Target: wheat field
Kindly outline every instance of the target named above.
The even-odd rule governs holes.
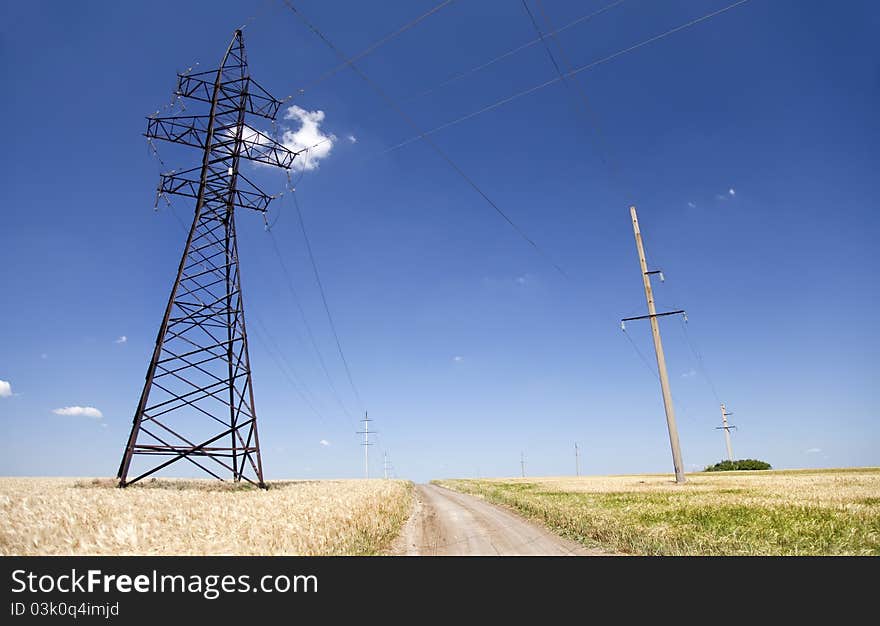
[[[160,479],[118,490],[110,480],[80,480],[68,478],[0,478],[0,555],[368,555],[380,553],[392,541],[411,512],[413,484],[400,480],[270,481],[268,491],[216,481]]]
[[[523,478],[435,481],[444,486],[504,505],[564,536],[590,546],[628,554],[653,555],[880,555],[880,467],[831,470],[745,471],[688,474],[686,485],[675,485],[670,475]]]

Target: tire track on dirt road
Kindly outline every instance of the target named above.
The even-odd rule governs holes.
[[[591,549],[556,535],[545,529],[531,523],[509,510],[486,502],[478,498],[433,485],[416,485],[416,502],[414,511],[389,553],[404,556],[539,556],[599,556],[609,554],[599,549]]]

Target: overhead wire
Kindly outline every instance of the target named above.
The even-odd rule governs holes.
[[[362,411],[364,406],[359,391],[355,384],[348,361],[343,351],[335,323],[333,319],[320,276],[317,265],[306,229],[296,192],[293,189],[292,196],[300,227],[314,274],[316,282],[318,286],[326,315],[334,336],[339,355],[343,364],[350,385],[356,399]]]
[[[660,380],[659,375],[655,367],[650,362],[626,330],[624,327],[622,330],[624,335],[633,347],[642,362],[651,373],[658,381]]]
[[[471,68],[455,74],[442,82],[428,89],[403,99],[404,102],[424,97],[433,93],[440,89],[465,77],[487,68],[500,61],[514,55],[519,52],[529,48],[542,41],[540,37],[514,48],[485,62]],[[574,26],[589,20],[602,14],[610,9],[623,3],[626,0],[616,0],[591,13],[581,16],[559,28],[559,29],[548,34],[553,34],[560,33]]]
[[[682,329],[686,343],[695,357],[699,367],[708,384],[709,387],[714,397],[718,404],[722,403],[714,383],[707,369],[701,352],[695,346],[690,336],[688,325],[684,320],[680,320]]]
[[[272,337],[265,325],[259,317],[255,316],[258,325],[253,328],[258,331],[255,334],[259,342],[275,363],[278,369],[308,407],[324,424],[327,424],[327,418],[316,407],[309,395],[313,395],[303,380],[297,381],[297,377],[293,368],[284,356],[283,352],[278,350],[276,354],[276,350],[269,344],[277,344]],[[266,339],[262,338],[264,334]]]
[[[307,331],[307,334],[318,358],[319,363],[327,381],[332,395],[346,416],[353,420],[354,418],[347,408],[338,391],[320,350],[295,288],[292,277],[285,263],[276,239],[272,231],[267,230],[273,249],[277,257],[283,273],[286,279],[288,288],[293,298]]]
[[[320,76],[305,85],[292,94],[282,99],[282,103],[288,101],[296,96],[305,93],[306,90],[314,87],[330,77],[343,70],[352,63],[365,57],[374,52],[379,48],[415,26],[427,18],[454,2],[454,0],[444,0],[422,14],[408,22],[394,31],[377,40],[355,55],[325,72]]]
[[[571,279],[564,269],[515,222],[501,208],[475,181],[434,142],[426,136],[417,123],[399,107],[397,103],[388,96],[386,92],[373,81],[352,61],[346,64],[379,95],[386,103],[393,110],[426,141],[431,148],[464,180],[513,228],[515,232],[539,253],[543,257],[563,276],[567,279]],[[343,61],[348,61],[345,55],[292,4],[291,0],[283,0],[286,6],[319,38]]]
[[[598,120],[593,119],[592,112],[585,93],[575,76],[567,77],[560,66],[543,32],[530,8],[527,0],[521,0],[524,8],[534,29],[538,35],[538,39],[541,41],[558,77],[575,96],[580,95],[584,106],[584,111],[589,123],[597,137],[601,140],[601,132],[599,128]],[[541,0],[536,0],[539,9],[546,24],[557,47],[563,55],[567,73],[571,71],[571,65],[560,43],[555,34],[560,31],[554,29],[544,8]],[[657,370],[641,350],[622,324],[622,332],[648,371],[659,381],[659,375]],[[613,178],[617,179],[617,174],[610,159],[605,156],[604,146],[599,145],[599,156],[608,168]],[[577,86],[579,93],[575,95],[572,90]],[[571,83],[575,83],[574,88]]]
[[[617,58],[683,30],[731,10],[750,0],[739,0],[734,3],[720,9],[691,20],[678,26],[591,62],[580,66],[556,77],[496,101],[470,113],[442,124],[426,131],[422,131],[415,135],[383,150],[373,156],[380,156],[396,150],[422,139],[426,140],[430,136],[450,127],[471,119],[566,79],[609,62]]]
[[[614,182],[623,190],[623,185],[617,161],[613,156],[610,145],[606,140],[597,115],[591,106],[585,90],[577,76],[573,76],[563,82],[570,88],[574,90],[574,95],[580,97],[586,119],[596,138],[596,144],[600,158],[608,169]],[[561,54],[567,72],[572,71],[573,65],[554,29],[548,14],[545,10],[542,0],[535,0],[545,22],[552,34],[549,35]],[[562,74],[558,65],[554,62],[558,74]],[[548,45],[548,52],[552,59],[553,55]],[[632,200],[632,194],[630,189],[627,193]],[[532,23],[535,24],[534,17]]]
[[[387,153],[419,140],[424,140],[528,243],[551,263],[564,277],[569,278],[568,274],[532,239],[441,149],[428,137],[436,132],[465,121],[556,83],[574,77],[583,72],[603,64],[733,9],[750,0],[741,0],[696,18],[587,64],[574,68],[565,56],[564,48],[554,39],[566,62],[566,72],[562,71],[547,43],[543,34],[525,0],[523,4],[526,9],[539,37],[531,42],[452,78],[443,84],[448,84],[463,76],[488,66],[524,48],[539,42],[543,43],[557,72],[557,77],[486,106],[479,110],[424,132],[386,93],[353,63],[366,54],[362,53],[349,59],[288,0],[283,0],[285,5],[342,60],[341,64],[321,77],[321,80],[349,66],[393,109],[416,131],[417,135],[384,150],[378,154]],[[541,11],[549,29],[548,35],[554,35],[577,23],[606,11],[622,2],[614,2],[591,14],[566,25],[559,29],[554,29],[541,3],[537,0]],[[627,338],[653,376],[658,375],[628,333]],[[589,104],[582,88],[578,84],[585,107],[589,115]],[[705,372],[705,366],[695,348],[690,344]],[[596,122],[594,129],[601,142],[601,130]],[[603,157],[611,170],[614,166]],[[707,380],[714,389],[706,371]],[[366,55],[373,50],[368,48]]]

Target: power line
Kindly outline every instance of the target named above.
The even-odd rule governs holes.
[[[643,363],[653,376],[659,380],[659,376],[656,371],[647,358],[639,348],[632,338],[627,332],[625,328],[623,328],[623,333],[634,349]]]
[[[608,168],[612,178],[619,182],[619,173],[617,167],[616,159],[609,158],[611,154],[608,142],[606,142],[597,116],[591,107],[584,88],[576,76],[572,76],[571,81],[565,80],[566,86],[571,88],[572,83],[576,91],[575,96],[579,95],[583,105],[583,109],[588,123],[596,137],[599,156]],[[551,36],[563,59],[566,71],[570,72],[573,68],[571,61],[560,41],[553,30],[552,22],[544,8],[542,0],[536,0],[537,5],[547,26],[552,32]],[[555,67],[560,74],[558,66]]]
[[[310,89],[349,66],[352,63],[365,57],[384,45],[415,26],[425,19],[439,11],[453,2],[455,0],[444,0],[427,11],[404,25],[373,43],[359,53],[327,71],[316,79],[308,83],[294,93],[282,99],[282,103],[291,99],[297,94],[301,94]]]
[[[487,105],[480,109],[418,134],[377,153],[375,156],[381,156],[422,139],[428,141],[428,137],[440,131],[468,120],[538,91],[563,80],[611,61],[623,55],[645,46],[728,11],[749,1],[750,0],[740,0],[735,3],[687,22],[657,35],[567,72],[561,76],[556,77]]]
[[[523,6],[538,37],[542,44],[559,77],[562,78],[565,83],[562,71],[555,58],[552,51],[547,43],[541,30],[530,8],[529,8],[527,0],[521,0]]]
[[[271,230],[267,230],[268,234],[286,280],[287,284],[307,331],[308,336],[318,358],[321,368],[324,373],[333,396],[344,412],[350,419],[354,419],[343,402],[334,383],[324,360],[306,316],[298,297],[291,275],[286,266],[277,243]]]
[[[529,48],[542,41],[539,37],[499,55],[488,61],[461,72],[455,74],[444,81],[430,88],[419,93],[404,99],[404,101],[408,101],[424,97],[433,93],[438,90],[463,78],[486,68],[521,51]],[[576,25],[589,20],[624,2],[626,0],[615,0],[615,1],[589,14],[580,17],[547,34],[554,35],[562,32]]]
[[[594,117],[585,94],[577,81],[576,77],[572,77],[571,80],[567,79],[552,51],[526,0],[522,0],[522,4],[528,15],[532,25],[541,40],[558,76],[573,96],[580,95],[584,105],[584,110],[589,124],[598,138],[601,138],[598,122],[592,118]],[[616,178],[616,172],[604,155],[605,151],[600,145],[599,156],[608,168],[613,178]],[[563,56],[566,64],[566,70],[570,72],[571,66],[559,41],[554,34],[553,39]],[[543,17],[548,26],[552,31],[552,26],[540,0],[536,0]],[[574,93],[572,83],[578,88],[579,94]]]
[[[298,200],[295,190],[293,190],[292,195],[300,226],[314,274],[320,293],[327,318],[333,333],[338,351],[343,364],[349,382],[356,399],[360,407],[363,407],[362,399],[354,382],[348,362],[343,351],[339,337],[327,300],[324,288],[319,273],[307,233]]]
[[[276,355],[275,351],[269,344],[269,342],[275,343],[261,319],[257,316],[258,327],[254,327],[254,330],[259,330],[256,334],[258,340],[276,365],[278,369],[306,404],[321,421],[326,424],[327,420],[323,414],[317,409],[312,401],[306,394],[314,395],[308,388],[306,384],[301,380],[297,383],[297,378],[293,369],[284,357],[283,353],[279,350]],[[263,338],[262,334],[266,334],[266,339]]]
[[[419,138],[425,139],[429,146],[462,178],[513,228],[515,232],[531,246],[553,266],[561,275],[570,280],[569,275],[532,239],[478,186],[438,145],[428,138],[415,121],[400,108],[383,90],[352,62],[348,62],[344,54],[295,7],[290,0],[283,0],[286,5],[295,15],[341,59],[354,71],[409,125],[419,134]]]
[[[701,370],[716,401],[721,405],[721,400],[720,399],[713,381],[708,372],[704,360],[700,351],[696,349],[690,337],[690,334],[688,330],[687,323],[681,320],[681,325],[686,342],[691,351],[694,355]]]

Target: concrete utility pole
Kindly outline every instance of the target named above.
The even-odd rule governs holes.
[[[388,473],[389,471],[389,467],[388,456],[387,451],[383,452],[384,462],[383,460],[384,478],[386,481],[389,477]]]
[[[651,286],[650,275],[659,271],[649,272],[648,269],[635,206],[631,206],[630,210],[634,234],[636,242],[649,314],[648,317],[650,322],[655,350],[672,453],[676,483],[680,484],[685,482],[682,457],[666,365],[662,344],[654,299]],[[675,314],[683,311],[676,311],[659,315]]]
[[[525,465],[524,452],[521,452],[521,471],[522,477],[525,477]]]
[[[575,442],[574,446],[575,450],[576,470],[576,476],[580,476],[580,460],[579,462],[580,457],[579,448],[577,442]]]
[[[373,445],[369,440],[369,424],[370,420],[366,411],[365,412],[365,417],[360,421],[364,423],[364,428],[362,431],[358,431],[357,434],[364,434],[364,442],[360,445],[364,446],[365,474],[365,478],[369,478],[369,454],[368,456],[369,446]]]
[[[729,430],[736,427],[728,424],[727,417],[733,414],[727,411],[726,407],[723,403],[719,406],[721,407],[722,421],[722,426],[717,428],[724,431],[725,440],[728,458],[732,463],[734,459],[732,449],[730,434]]]

